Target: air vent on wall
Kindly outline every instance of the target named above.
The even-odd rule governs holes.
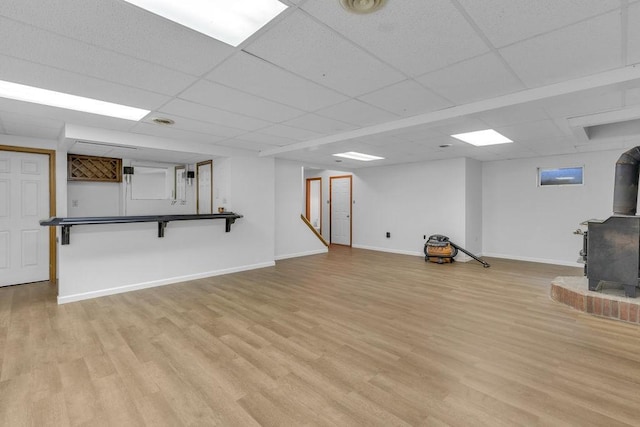
[[[74,148],[88,147],[95,146],[113,149],[124,150],[138,150],[138,148],[129,146],[113,144],[104,143],[87,141],[77,140],[74,145]]]

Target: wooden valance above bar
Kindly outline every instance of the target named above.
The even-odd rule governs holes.
[[[158,222],[158,238],[164,237],[164,231],[168,223],[172,221],[202,220],[213,219],[224,219],[226,223],[225,231],[229,232],[236,219],[242,218],[243,215],[231,212],[222,212],[224,213],[207,214],[195,215],[197,214],[181,215],[156,215],[134,216],[85,217],[66,217],[68,218],[55,217],[40,221],[41,226],[62,226],[62,245],[68,245],[70,242],[70,227],[74,225],[109,224],[152,222]]]

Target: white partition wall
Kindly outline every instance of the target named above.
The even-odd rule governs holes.
[[[300,200],[304,199],[303,192],[303,175],[302,166],[296,162],[278,159],[275,163],[275,242],[275,259],[281,259],[328,252],[326,246],[320,241],[300,218],[302,214]]]
[[[232,225],[230,233],[225,233],[225,220],[211,220],[170,222],[165,229],[165,237],[157,238],[157,223],[93,225],[72,227],[69,245],[59,246],[59,293],[58,302],[62,303],[205,277],[274,265],[274,159],[235,157],[227,160],[232,163],[229,186],[233,201],[232,209],[245,216]]]

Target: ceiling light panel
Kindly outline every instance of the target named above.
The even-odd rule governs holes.
[[[382,157],[371,155],[355,152],[344,152],[346,153],[341,153],[333,154],[333,156],[346,158],[354,160],[363,161],[367,161],[380,160],[385,159]]]
[[[134,5],[235,47],[248,38],[287,8],[284,4],[277,0],[179,0],[124,0]]]
[[[514,142],[501,134],[492,129],[478,131],[451,135],[451,136],[457,139],[475,146],[483,146],[501,144],[510,143]]]
[[[138,121],[147,115],[151,111],[132,107],[83,97],[5,81],[0,81],[0,97],[21,101],[78,111],[135,121]]]

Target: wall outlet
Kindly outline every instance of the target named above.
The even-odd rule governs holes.
[[[72,204],[71,202],[72,207],[77,208],[79,203],[78,204],[78,200],[72,200]]]
[[[386,238],[390,238],[390,232],[386,232]]]
[[[426,235],[423,235],[423,239],[426,240]]]

